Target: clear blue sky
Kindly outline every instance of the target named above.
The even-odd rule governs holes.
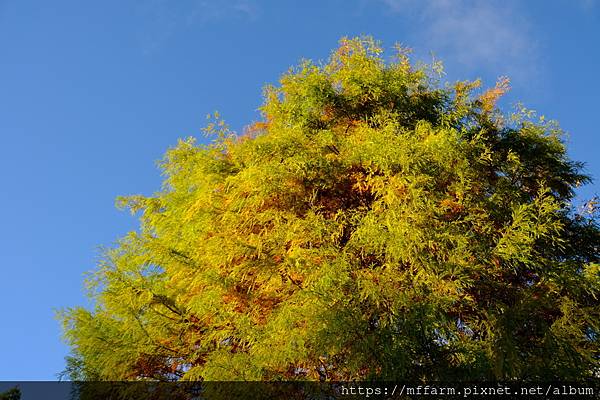
[[[99,245],[108,245],[137,225],[134,218],[113,208],[116,195],[155,192],[162,181],[154,163],[179,138],[199,134],[207,113],[217,110],[237,131],[257,118],[263,84],[277,81],[279,75],[302,58],[325,59],[340,37],[371,34],[389,48],[397,41],[414,49],[417,56],[429,61],[430,51],[445,62],[448,80],[482,77],[492,87],[498,76],[509,75],[513,85],[507,103],[519,101],[558,121],[570,134],[570,155],[587,163],[587,171],[600,180],[600,138],[598,127],[600,84],[600,0],[515,1],[375,0],[292,1],[224,0],[50,1],[0,0],[0,228],[0,380],[54,380],[69,349],[60,341],[60,328],[54,318],[54,308],[86,304],[82,284],[85,272],[94,269]],[[599,193],[595,183],[580,192],[583,198]]]

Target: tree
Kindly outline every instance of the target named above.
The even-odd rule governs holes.
[[[20,388],[16,387],[6,391],[0,393],[0,400],[20,400],[21,398],[21,393]]]
[[[505,116],[495,103],[508,88],[507,78],[488,91],[479,91],[479,81],[439,85],[439,64],[412,66],[406,51],[399,47],[392,61],[384,60],[381,47],[369,37],[343,40],[325,64],[306,61],[283,76],[279,86],[267,86],[262,111],[264,119],[251,125],[242,135],[234,135],[217,115],[205,131],[216,136],[210,145],[198,145],[190,137],[168,151],[161,164],[165,177],[163,189],[154,195],[119,198],[119,205],[141,215],[140,232],[131,232],[105,253],[104,261],[88,282],[96,306],[92,312],[78,307],[62,312],[66,339],[74,352],[69,365],[77,376],[103,380],[203,380],[498,379],[583,378],[599,370],[600,272],[599,258],[600,232],[596,213],[578,212],[572,204],[575,188],[591,179],[582,173],[582,165],[568,159],[559,126],[524,110]]]

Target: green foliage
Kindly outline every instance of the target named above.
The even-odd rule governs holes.
[[[524,110],[507,117],[494,104],[509,87],[505,78],[490,90],[477,94],[479,81],[441,86],[437,79],[440,65],[413,67],[405,50],[399,48],[393,60],[386,61],[378,44],[369,38],[344,39],[325,65],[304,62],[281,78],[280,85],[266,88],[263,118],[236,137],[218,117],[205,130],[216,138],[210,145],[197,145],[193,139],[182,140],[163,158],[164,186],[156,195],[120,198],[119,205],[141,214],[141,232],[128,234],[105,253],[104,261],[88,281],[96,309],[73,308],[62,312],[66,338],[72,348],[71,373],[91,379],[221,380],[486,379],[582,378],[599,372],[600,232],[596,216],[576,212],[571,204],[574,188],[590,179],[581,173],[581,165],[568,159],[559,127]]]

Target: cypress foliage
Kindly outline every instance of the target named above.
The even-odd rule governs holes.
[[[252,124],[243,135],[234,135],[217,115],[205,130],[215,138],[209,145],[198,145],[192,138],[181,141],[163,158],[164,188],[153,196],[131,196],[119,199],[119,205],[140,214],[141,230],[127,234],[110,250],[88,282],[95,309],[74,308],[61,312],[66,338],[72,349],[68,372],[78,378],[101,380],[217,380],[494,379],[573,379],[592,376],[599,371],[600,271],[599,259],[600,231],[594,207],[578,212],[572,204],[574,188],[589,181],[580,164],[568,159],[559,126],[524,110],[506,116],[495,104],[509,86],[505,78],[489,91],[478,90],[479,81],[439,85],[439,64],[412,66],[406,51],[398,47],[392,60],[384,59],[381,47],[369,37],[343,40],[325,64],[304,62],[283,76],[278,86],[266,87],[262,121]]]

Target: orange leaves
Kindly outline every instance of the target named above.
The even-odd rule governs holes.
[[[337,111],[335,107],[332,105],[325,105],[322,112],[321,121],[325,122],[329,122],[335,119],[337,115]]]
[[[254,308],[259,312],[253,313],[253,318],[255,322],[260,325],[267,323],[269,319],[271,313],[283,300],[278,296],[274,296],[262,295],[254,298],[252,302]]]
[[[156,356],[146,354],[142,354],[136,361],[131,372],[131,379],[142,376],[143,377],[153,377],[159,375],[164,368],[164,364],[160,358]]]
[[[482,108],[484,112],[491,112],[494,108],[498,99],[507,92],[510,88],[510,81],[508,77],[500,77],[494,88],[490,89],[482,94],[479,98]]]
[[[222,301],[226,304],[231,305],[234,311],[240,313],[244,313],[247,309],[248,305],[248,301],[247,296],[243,293],[238,292],[240,291],[229,291],[221,297]]]
[[[452,198],[447,198],[440,201],[440,205],[445,212],[444,217],[447,220],[452,220],[458,217],[460,213],[464,212],[464,206]]]
[[[489,113],[493,111],[499,98],[510,90],[510,79],[504,76],[499,78],[494,88],[487,90],[475,99],[475,104],[478,104],[481,109],[484,113]],[[454,87],[455,95],[455,103],[457,107],[468,107],[469,103],[471,105],[470,96],[473,90],[478,88],[482,85],[480,79],[473,81],[464,81],[455,83]]]
[[[446,198],[440,202],[440,205],[445,208],[450,210],[451,212],[456,213],[457,213],[463,210],[464,208],[461,204],[457,203],[454,199],[448,198]]]
[[[252,134],[264,132],[268,130],[271,124],[271,121],[257,121],[253,123],[246,127],[246,134],[252,135]]]
[[[497,268],[500,268],[501,264],[500,259],[498,257],[494,256],[491,259],[492,264]]]
[[[257,121],[252,123],[244,128],[243,134],[237,136],[237,145],[245,141],[253,139],[260,135],[268,132],[271,126],[271,121],[269,118],[265,121]]]

